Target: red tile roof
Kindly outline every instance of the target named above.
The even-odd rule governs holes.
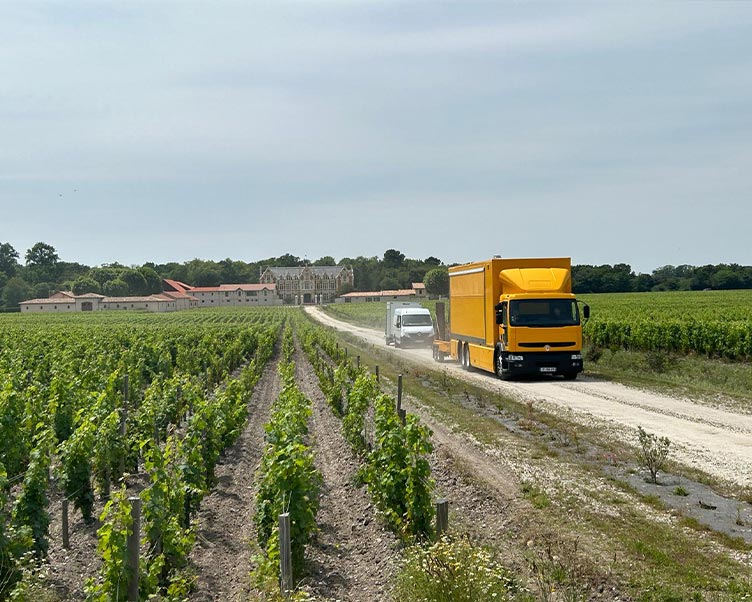
[[[149,295],[151,296],[107,297],[103,298],[101,302],[108,303],[133,303],[166,302],[172,302],[175,300],[161,295]]]
[[[230,292],[239,290],[246,291],[259,291],[265,289],[274,291],[276,288],[276,284],[223,284],[215,287],[195,287],[190,290],[191,293],[202,292]]]
[[[169,290],[165,292],[173,292],[183,293],[192,289],[193,287],[180,281],[169,279],[163,279],[164,286],[166,284]]]

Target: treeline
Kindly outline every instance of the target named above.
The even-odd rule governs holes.
[[[116,263],[93,267],[78,263],[61,261],[54,247],[40,241],[26,252],[21,263],[19,253],[8,243],[0,243],[0,307],[9,310],[17,310],[20,301],[35,298],[46,298],[54,291],[69,290],[77,294],[93,292],[109,296],[146,295],[162,292],[162,278],[169,278],[197,286],[214,286],[225,283],[257,283],[265,267],[278,267],[343,265],[354,269],[354,288],[346,287],[337,292],[405,289],[417,282],[424,282],[431,294],[447,294],[446,266],[439,258],[411,259],[396,249],[387,249],[382,257],[346,257],[337,261],[333,256],[325,256],[313,261],[289,254],[251,262],[228,259],[218,261],[195,259],[181,263],[175,262],[160,264],[148,262],[140,266],[125,266]],[[649,274],[635,273],[629,264],[573,266],[573,285],[575,293],[629,292],[752,288],[752,267],[735,264],[662,266]]]
[[[736,264],[722,264],[698,266],[682,265],[678,266],[668,265],[658,268],[649,274],[635,273],[628,264],[616,264],[599,266],[583,265],[573,265],[573,288],[576,293],[640,292],[657,291],[702,290],[708,289],[727,290],[752,288],[752,266],[743,266]]]

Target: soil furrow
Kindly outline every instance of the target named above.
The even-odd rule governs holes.
[[[275,355],[265,366],[262,376],[256,385],[249,404],[249,419],[244,431],[216,469],[217,484],[211,494],[204,499],[198,516],[198,538],[190,557],[192,566],[198,577],[195,590],[189,599],[199,602],[237,602],[248,600],[251,589],[251,542],[255,536],[253,521],[256,491],[256,472],[259,467],[264,447],[264,426],[268,419],[271,405],[279,394],[278,355]]]
[[[308,548],[307,555],[310,573],[303,587],[313,594],[317,600],[336,600],[344,602],[368,602],[387,599],[390,580],[394,573],[399,555],[397,538],[379,522],[365,488],[356,484],[358,463],[341,431],[341,421],[333,414],[318,384],[318,380],[307,358],[299,351],[296,356],[297,382],[302,391],[312,402],[313,413],[310,428],[315,455],[315,463],[323,478],[323,484],[317,522],[320,530],[313,545]]]

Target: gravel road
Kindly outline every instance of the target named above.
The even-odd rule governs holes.
[[[714,408],[686,398],[675,398],[614,383],[581,376],[579,381],[565,382],[556,380],[516,382],[500,381],[492,375],[481,371],[464,372],[456,363],[437,364],[432,358],[430,349],[396,349],[385,345],[382,331],[355,326],[335,319],[313,306],[306,308],[309,314],[323,324],[355,335],[367,342],[400,355],[410,362],[425,367],[446,369],[451,376],[471,382],[475,385],[526,402],[532,402],[552,413],[566,413],[566,417],[586,425],[606,430],[610,436],[631,444],[636,444],[636,428],[641,425],[646,431],[667,437],[673,442],[672,457],[683,463],[730,482],[745,486],[752,486],[752,416]]]

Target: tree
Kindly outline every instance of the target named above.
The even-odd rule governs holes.
[[[14,276],[8,280],[3,290],[3,300],[6,308],[17,309],[20,302],[27,300],[31,297],[32,290],[28,283],[20,277]]]
[[[331,256],[324,256],[314,261],[312,265],[317,266],[332,266],[336,265],[335,259]]]
[[[384,267],[389,268],[397,268],[401,266],[405,259],[405,255],[397,250],[393,249],[389,249],[385,251],[383,259]]]
[[[59,257],[54,247],[44,242],[38,242],[24,254],[29,276],[33,282],[51,281],[55,281],[57,277],[57,266]]]
[[[345,282],[338,288],[336,292],[336,296],[340,296],[354,291],[355,287],[349,283]]]
[[[146,280],[141,272],[131,269],[127,269],[121,274],[120,279],[126,283],[128,287],[128,294],[133,295],[142,295],[146,294],[146,289],[147,285]]]
[[[128,295],[129,288],[127,283],[120,279],[115,279],[105,283],[103,287],[103,294],[112,297],[117,297],[124,296]]]
[[[424,264],[428,266],[432,266],[437,267],[441,265],[442,264],[441,260],[433,256],[430,256],[424,260]]]
[[[380,286],[381,290],[394,290],[399,289],[400,286],[398,281],[394,277],[386,276],[380,282]]]
[[[157,272],[152,267],[144,266],[138,269],[138,272],[144,277],[145,283],[144,294],[157,294],[163,292],[162,280]]]
[[[426,273],[423,283],[425,284],[426,292],[430,295],[446,296],[449,292],[449,281],[448,270],[445,268],[435,268]]]
[[[75,280],[72,287],[72,292],[76,295],[80,295],[90,293],[101,293],[102,288],[99,283],[94,278],[87,276],[82,276]]]
[[[53,289],[56,288],[54,284],[49,282],[41,282],[32,286],[32,294],[34,298],[47,298],[53,293]]]
[[[18,264],[19,253],[8,243],[2,243],[0,246],[0,271],[9,278],[15,275]]]

